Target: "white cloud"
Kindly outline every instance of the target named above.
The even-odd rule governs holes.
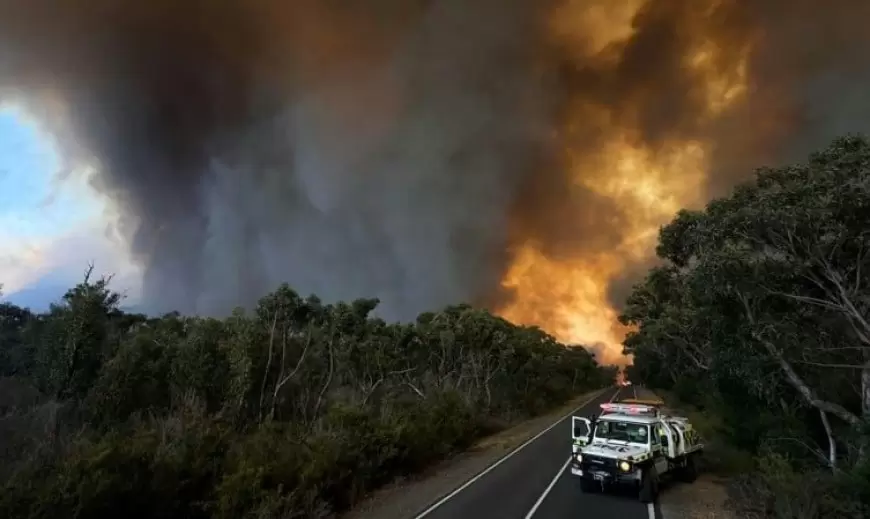
[[[15,239],[0,230],[0,283],[7,294],[18,290],[37,279],[44,270],[46,262],[45,255],[46,246],[41,243],[37,243],[27,240]]]
[[[141,287],[141,273],[139,268],[131,262],[124,246],[108,237],[104,227],[97,221],[60,236],[35,240],[22,240],[7,242],[0,235],[0,281],[4,286],[3,292],[9,297],[48,276],[70,287],[81,280],[89,263],[94,263],[96,275],[109,274],[115,275],[112,286],[117,290],[127,295],[127,303],[134,304],[139,299]]]

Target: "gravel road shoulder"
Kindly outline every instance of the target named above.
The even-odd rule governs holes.
[[[695,482],[690,484],[680,483],[673,483],[663,488],[659,500],[660,508],[664,519],[738,519],[736,514],[728,509],[726,503],[728,499],[727,481],[713,474],[701,474]]]
[[[343,515],[343,519],[408,519],[442,496],[450,492],[561,418],[608,388],[579,396],[554,411],[527,421],[481,440],[470,449],[450,459],[411,479],[396,482],[376,492],[351,511]]]
[[[701,429],[709,429],[708,418],[694,411],[670,408],[667,404],[670,399],[668,395],[663,395],[666,405],[664,411],[669,414],[688,416],[708,442],[699,467],[701,471],[697,480],[690,484],[678,482],[670,482],[663,487],[658,499],[663,519],[738,519],[738,517],[728,506],[729,495],[728,490],[728,479],[718,474],[715,466],[718,460],[724,453],[720,452],[717,443],[709,437],[709,432]]]

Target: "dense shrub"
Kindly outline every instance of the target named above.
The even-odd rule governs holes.
[[[9,405],[0,425],[1,443],[17,438],[16,452],[6,452],[0,500],[0,516],[14,518],[157,518],[326,517],[355,504],[364,494],[396,477],[416,472],[467,446],[495,427],[557,406],[577,394],[610,383],[615,371],[599,367],[585,350],[567,348],[537,328],[517,327],[485,311],[459,305],[423,315],[413,324],[390,324],[371,316],[376,299],[326,305],[315,297],[303,298],[286,286],[263,298],[253,312],[238,311],[223,320],[169,315],[158,318],[124,314],[106,280],[92,281],[89,276],[42,316],[4,305],[0,348],[3,373],[33,386],[21,405]]]
[[[869,470],[870,446],[870,272],[870,142],[860,136],[839,139],[803,164],[759,171],[755,181],[739,187],[730,196],[710,203],[703,211],[684,211],[661,231],[658,253],[662,261],[634,291],[627,303],[622,321],[636,329],[626,340],[626,351],[635,355],[630,376],[657,388],[670,389],[681,399],[718,418],[719,426],[709,434],[718,443],[721,466],[748,457],[755,460],[738,483],[740,517],[797,519],[870,517]]]

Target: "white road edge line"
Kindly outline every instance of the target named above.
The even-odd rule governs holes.
[[[569,457],[556,474],[542,494],[535,503],[529,512],[526,514],[525,519],[531,519],[537,510],[544,501],[562,475],[571,461],[570,455]]]
[[[577,410],[584,407],[597,398],[608,389],[606,388],[597,392],[591,397],[567,414],[560,418],[554,423],[497,461],[453,491],[413,518],[420,519],[428,515],[461,492],[496,468],[526,447],[561,423],[568,418],[574,415]],[[610,401],[612,401],[622,388],[619,388],[614,396]]]

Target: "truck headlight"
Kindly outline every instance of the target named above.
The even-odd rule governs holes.
[[[577,463],[582,463],[582,460],[583,458],[581,453],[576,453],[575,455],[575,459]]]
[[[621,461],[620,463],[619,461],[619,468],[624,472],[629,472],[631,469],[631,465],[629,462],[625,461]]]

